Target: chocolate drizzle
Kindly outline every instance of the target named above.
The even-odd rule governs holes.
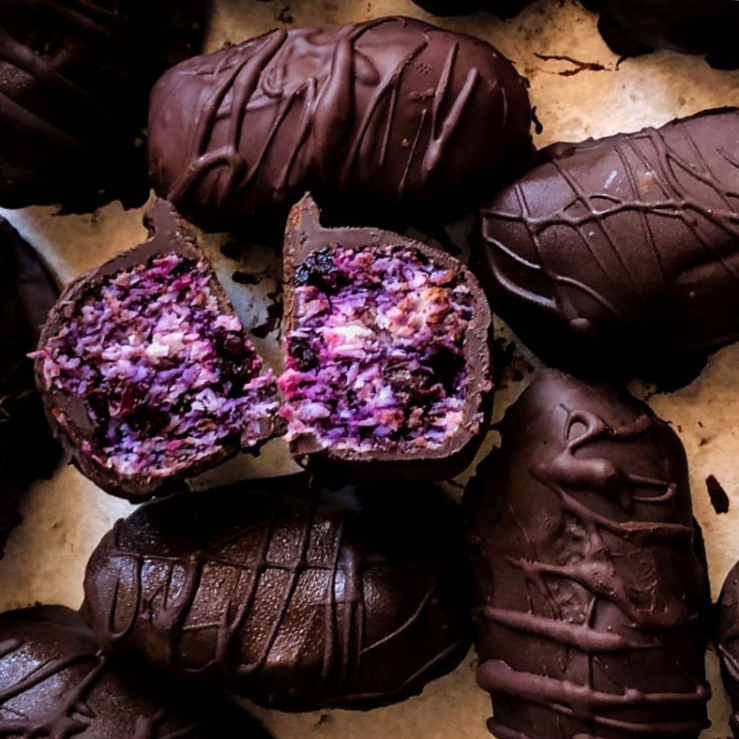
[[[0,205],[12,208],[61,202],[72,209],[86,210],[121,196],[127,203],[140,204],[148,197],[140,141],[137,154],[135,140],[143,128],[147,90],[153,79],[169,62],[179,61],[196,48],[203,29],[204,0],[188,0],[178,8],[169,0],[141,3],[124,0],[5,0],[0,11],[0,120],[5,134],[0,142]]]
[[[90,560],[85,583],[87,617],[106,651],[136,651],[158,667],[218,684],[259,703],[284,710],[312,710],[319,707],[368,708],[395,702],[417,693],[430,680],[452,669],[466,653],[468,642],[463,554],[454,507],[431,488],[412,487],[403,491],[306,488],[305,477],[278,479],[259,488],[243,484],[198,495],[176,496],[144,507],[108,534]],[[424,526],[413,523],[422,505]]]
[[[586,385],[549,370],[536,379],[503,421],[503,446],[480,469],[467,494],[467,517],[477,591],[477,646],[481,662],[478,675],[480,686],[492,694],[496,716],[488,722],[491,733],[503,739],[623,739],[640,736],[697,737],[708,724],[705,708],[711,692],[705,680],[703,658],[709,584],[693,524],[685,454],[674,433],[642,405],[611,387]]]
[[[739,147],[733,132],[739,122],[739,110],[724,109],[669,123],[665,127],[573,145],[559,144],[542,151],[539,165],[500,195],[483,211],[482,232],[475,257],[494,304],[531,345],[548,362],[581,371],[640,373],[660,376],[674,370],[674,359],[695,360],[739,336],[739,252],[736,247],[739,242]]]
[[[523,82],[508,61],[483,41],[447,32],[409,18],[385,18],[364,23],[325,29],[278,30],[226,50],[186,62],[164,75],[153,92],[150,116],[150,167],[157,192],[212,229],[248,225],[259,227],[255,220],[281,216],[310,188],[323,204],[357,211],[357,200],[366,203],[362,210],[380,217],[385,207],[397,208],[407,215],[420,217],[423,208],[432,208],[435,218],[467,212],[529,155],[531,111]]]
[[[93,637],[78,614],[62,607],[42,607],[7,613],[0,616],[0,736],[9,739],[33,739],[37,737],[100,739],[115,737],[135,739],[214,739],[226,736],[240,736],[266,739],[264,732],[224,700],[161,676],[155,677],[140,665],[118,662],[100,654]]]

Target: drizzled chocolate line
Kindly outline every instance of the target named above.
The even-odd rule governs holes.
[[[489,723],[492,733],[505,739],[584,739],[617,739],[636,736],[695,737],[707,726],[705,706],[711,694],[702,669],[702,599],[695,594],[706,588],[706,573],[693,554],[693,531],[686,480],[674,476],[685,474],[684,455],[670,431],[635,403],[625,404],[614,392],[581,385],[558,373],[548,372],[539,377],[505,421],[503,450],[489,461],[469,491],[468,519],[479,577],[479,618],[477,645],[481,658],[479,685],[493,695],[496,716]],[[671,591],[666,567],[680,565],[687,562],[684,591]],[[499,517],[490,514],[499,504],[491,498],[506,494]],[[650,674],[650,670],[676,672],[668,679]],[[544,522],[545,530],[532,529],[532,521]],[[638,467],[648,473],[634,474],[628,470]],[[699,572],[703,582],[689,579]]]
[[[633,212],[639,215],[642,232],[662,285],[669,289],[660,254],[660,245],[647,217],[652,214],[681,220],[693,233],[700,247],[708,251],[734,280],[739,279],[739,274],[718,251],[710,240],[701,234],[699,216],[716,225],[732,237],[739,239],[739,217],[728,201],[729,197],[739,198],[739,190],[725,188],[708,172],[704,176],[671,148],[658,130],[649,129],[614,146],[614,150],[624,167],[624,172],[637,197],[636,173],[625,153],[631,152],[640,159],[648,172],[654,171],[654,180],[665,196],[664,201],[644,202],[637,198],[625,200],[600,191],[590,192],[571,176],[563,165],[555,159],[550,163],[573,192],[573,199],[553,215],[537,216],[526,213],[518,215],[490,209],[482,211],[485,218],[525,223],[535,245],[539,261],[536,265],[520,257],[492,238],[488,243],[504,252],[525,269],[533,270],[540,269],[549,277],[553,285],[563,284],[577,288],[597,301],[617,319],[625,322],[626,318],[619,308],[597,290],[580,281],[558,273],[548,263],[543,233],[557,226],[569,226],[577,231],[578,240],[606,276],[608,268],[592,246],[586,229],[595,226],[612,250],[635,292],[642,294],[641,275],[636,277],[619,251],[620,244],[608,226],[608,218],[621,213]],[[686,192],[677,177],[673,165],[699,183],[709,187],[727,206],[725,210],[709,208]],[[552,300],[542,300],[539,304],[570,319],[578,319],[579,315],[567,315],[567,301],[559,293]],[[638,146],[641,141],[652,145],[659,158],[651,164]],[[514,186],[518,201],[525,207],[525,195],[521,184]],[[588,214],[576,217],[566,213],[583,205]],[[527,297],[525,288],[509,285],[518,296]],[[596,201],[606,201],[612,205],[603,209],[597,209]],[[731,167],[739,170],[736,163],[725,157]],[[695,147],[695,142],[683,126],[687,138]],[[500,271],[496,269],[496,276],[501,277]]]
[[[11,739],[31,739],[42,736],[57,739],[71,739],[78,736],[100,737],[125,736],[135,739],[209,739],[216,736],[213,728],[203,721],[185,716],[191,705],[182,713],[156,701],[167,694],[160,677],[156,688],[144,668],[118,665],[107,657],[100,654],[94,640],[78,615],[67,609],[52,607],[31,609],[5,614],[0,621],[3,637],[0,643],[0,737]],[[247,730],[248,722],[233,723],[225,704],[208,704],[205,698],[202,703],[214,709],[223,708],[221,728]]]
[[[386,18],[355,26],[348,26],[339,30],[335,51],[325,79],[309,78],[289,93],[280,86],[279,81],[287,72],[281,68],[297,45],[314,43],[315,30],[302,30],[290,39],[287,31],[277,30],[265,36],[254,56],[245,56],[241,47],[230,48],[218,71],[231,71],[215,90],[198,121],[193,150],[187,156],[192,163],[170,189],[167,198],[177,204],[187,199],[204,175],[213,167],[224,165],[228,173],[210,205],[222,209],[225,200],[252,183],[257,176],[265,156],[295,103],[302,100],[301,127],[285,157],[285,163],[274,184],[276,196],[281,198],[294,176],[299,152],[308,142],[327,159],[320,167],[328,172],[338,168],[338,180],[342,189],[350,184],[369,133],[383,132],[373,164],[381,169],[386,164],[390,137],[396,121],[399,89],[407,69],[430,44],[430,39],[420,34],[417,41],[384,78],[356,130],[351,125],[355,120],[352,95],[347,93],[353,85],[354,69],[365,67],[369,79],[379,75],[371,60],[354,48],[363,35],[387,23]],[[440,113],[450,91],[452,73],[459,54],[459,42],[449,45],[441,76],[435,86],[417,95],[433,101],[430,110],[424,110],[415,133],[411,136],[403,175],[397,185],[395,199],[399,201],[406,197],[408,174],[418,159],[423,183],[439,168],[450,140],[458,129],[480,78],[480,70],[469,69],[464,86],[454,98],[447,115]],[[250,105],[263,103],[279,106],[279,112],[251,167],[240,152],[243,124]],[[217,120],[225,117],[231,120],[228,141],[213,152],[206,149]],[[340,154],[335,142],[347,140],[348,156],[338,156],[331,162],[331,153]],[[506,91],[501,89],[501,116],[503,127],[507,125]],[[426,149],[419,152],[418,144],[427,125],[430,133]],[[252,103],[253,97],[262,95],[261,100]]]
[[[86,120],[86,125],[91,128],[102,124],[94,122],[101,118],[109,119],[109,114],[98,105],[89,92],[56,70],[51,61],[36,53],[29,47],[18,41],[0,25],[0,60],[30,75],[45,93],[54,96],[63,96],[70,108],[80,107],[86,112],[75,115],[75,120]],[[75,33],[82,33],[94,39],[95,43],[119,44],[124,23],[121,17],[97,4],[75,0],[68,0],[63,4],[58,0],[9,0],[3,3],[4,9],[31,15],[41,12],[57,16],[61,24]],[[32,135],[61,147],[83,152],[89,146],[80,136],[80,131],[63,130],[60,126],[42,118],[35,110],[35,98],[31,98],[31,105],[24,104],[11,98],[0,90],[0,120],[5,126],[30,131]],[[16,161],[5,164],[14,168],[24,167]]]
[[[23,693],[34,689],[73,666],[91,663],[89,671],[86,676],[78,685],[63,696],[61,701],[46,715],[37,720],[21,714],[16,720],[0,721],[0,736],[15,737],[53,736],[64,739],[84,733],[93,724],[94,714],[84,700],[96,687],[106,668],[106,658],[98,658],[94,652],[73,654],[63,658],[52,660],[34,670],[25,678],[6,690],[0,692],[0,703],[2,704]],[[1,658],[12,658],[13,651],[20,653],[24,645],[16,643],[15,648],[3,654]],[[6,708],[0,708],[0,712],[7,712]]]
[[[288,564],[270,560],[267,554],[273,542],[279,510],[275,509],[263,528],[262,539],[253,559],[231,560],[219,553],[232,548],[239,548],[239,543],[250,531],[236,534],[197,554],[188,562],[181,557],[160,557],[133,553],[120,546],[120,521],[116,527],[110,557],[125,567],[124,572],[135,571],[136,607],[128,613],[128,623],[122,628],[116,628],[118,593],[130,586],[124,575],[120,577],[108,617],[109,638],[112,644],[126,639],[148,607],[141,594],[145,580],[142,574],[144,568],[165,564],[167,571],[166,581],[161,586],[164,604],[156,617],[156,630],[167,637],[167,660],[178,670],[194,674],[203,673],[217,666],[236,678],[254,675],[263,668],[291,606],[299,580],[312,570],[328,573],[322,606],[325,610],[324,652],[322,678],[328,681],[337,676],[339,689],[348,701],[373,699],[379,696],[371,694],[345,692],[357,680],[365,654],[398,638],[413,627],[435,596],[435,585],[430,587],[413,615],[379,642],[364,644],[366,611],[361,582],[364,574],[371,567],[382,568],[391,564],[388,558],[361,559],[343,543],[343,527],[337,528],[334,560],[330,567],[307,561],[307,549],[319,500],[312,500],[301,525],[295,560]],[[288,583],[281,588],[277,613],[271,622],[257,659],[247,664],[233,664],[231,656],[248,618],[264,574],[271,569],[289,573]],[[221,620],[191,626],[187,624],[202,582],[204,569],[214,566],[231,568],[238,574]],[[200,667],[192,668],[180,663],[181,643],[184,632],[217,629],[213,656]],[[172,578],[178,566],[186,569],[185,582],[178,587],[179,595],[171,599]],[[435,659],[398,687],[397,693],[402,695],[408,684],[436,663]],[[337,575],[345,581],[343,598],[336,599]],[[245,579],[251,581],[246,595],[237,594],[238,584]],[[451,645],[449,652],[461,647],[461,641]],[[338,612],[345,609],[349,615],[341,619]]]
[[[307,710],[316,705],[355,707],[392,702],[406,696],[462,658],[467,645],[465,626],[447,622],[446,633],[434,635],[438,648],[424,643],[409,648],[437,619],[447,597],[442,576],[429,571],[433,564],[412,564],[410,553],[397,559],[365,545],[348,529],[352,516],[318,491],[305,500],[288,496],[262,503],[264,513],[235,514],[234,503],[210,492],[209,504],[231,508],[230,520],[198,543],[185,544],[170,554],[138,550],[135,520],[121,522],[104,540],[91,560],[86,580],[87,602],[93,628],[108,649],[146,648],[146,656],[157,665],[179,673],[214,680],[254,700],[294,710]],[[374,594],[385,572],[414,567],[424,587],[415,587],[413,595],[400,595],[390,611],[376,611],[393,594]],[[300,650],[283,644],[307,608],[315,618],[315,630]],[[393,687],[387,687],[387,676],[375,677],[373,665],[397,652],[398,664],[391,667]],[[255,618],[265,619],[255,635]],[[316,542],[316,531],[321,531],[321,545]],[[464,609],[462,601],[451,608]],[[232,521],[241,520],[236,531]]]
[[[120,15],[109,9],[102,6],[94,0],[4,0],[4,6],[16,10],[43,10],[56,15],[78,28],[87,32],[94,36],[111,36],[121,25]]]
[[[607,353],[607,358],[633,366],[645,361],[630,347],[650,344],[682,350],[703,350],[739,337],[738,313],[730,307],[739,283],[739,215],[739,156],[733,131],[739,119],[739,111],[726,109],[676,121],[662,128],[575,145],[556,145],[541,153],[541,164],[500,195],[483,211],[482,239],[476,256],[488,279],[488,288],[501,304],[501,313],[516,325],[525,320],[519,314],[538,315],[580,353]],[[551,352],[546,335],[552,333],[543,329],[540,333],[526,332],[535,349]],[[724,310],[715,308],[716,300],[723,302]],[[581,257],[564,259],[565,253]]]
[[[151,0],[147,2],[124,0],[5,0],[0,7],[0,64],[4,69],[0,85],[0,121],[4,134],[0,146],[0,205],[10,208],[61,203],[67,209],[87,212],[119,196],[126,206],[141,204],[148,196],[143,148],[147,93],[161,69],[194,53],[202,36],[206,0]]]
[[[284,211],[308,189],[335,197],[346,190],[366,194],[387,204],[413,205],[433,179],[432,194],[440,185],[450,155],[468,156],[458,135],[474,115],[486,116],[502,138],[526,151],[529,117],[525,92],[508,62],[491,51],[487,61],[479,53],[480,42],[450,34],[412,19],[386,18],[332,29],[277,30],[239,46],[180,65],[159,81],[152,98],[150,159],[158,192],[181,208],[213,221],[234,218],[239,207],[257,215],[259,206]],[[483,160],[495,159],[502,167],[509,156],[484,150],[480,153]],[[374,172],[384,172],[382,193],[370,182]],[[193,123],[179,115],[197,105]],[[467,174],[479,178],[479,171],[472,162]],[[493,168],[485,174],[491,181],[499,174]],[[377,46],[387,36],[387,48]],[[448,195],[455,190],[448,182]]]

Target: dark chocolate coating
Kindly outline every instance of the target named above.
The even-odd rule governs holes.
[[[268,739],[264,731],[224,698],[212,696],[201,688],[183,684],[167,676],[156,675],[142,664],[119,661],[101,655],[93,636],[79,614],[65,607],[40,607],[5,613],[0,616],[0,736],[9,739],[43,738],[70,739]]]
[[[448,672],[466,655],[470,640],[464,547],[456,507],[432,487],[384,485],[381,489],[309,486],[306,475],[171,497],[145,505],[105,536],[89,562],[85,582],[87,618],[105,651],[134,651],[158,667],[219,685],[263,705],[289,711],[306,711],[323,707],[365,709],[399,701],[420,692],[428,681]]]
[[[42,325],[58,296],[58,289],[34,251],[4,219],[0,220],[0,558],[10,531],[21,521],[15,509],[20,497],[34,480],[52,475],[60,456],[60,449],[54,440],[45,418],[41,399],[36,390],[32,363],[26,355],[35,349]]]
[[[739,46],[736,39],[739,34],[739,4],[733,0],[583,0],[586,6],[600,12],[599,29],[605,40],[615,53],[625,56],[632,56],[647,53],[657,49],[670,49],[686,53],[705,56],[711,65],[719,68],[734,69],[739,67]]]
[[[524,81],[502,55],[479,39],[442,30],[413,19],[396,17],[324,29],[277,30],[217,53],[192,59],[167,72],[153,89],[149,121],[149,168],[156,191],[201,225],[218,230],[241,228],[265,232],[281,229],[290,207],[310,189],[322,206],[341,214],[340,220],[439,222],[470,212],[529,159],[531,111]]]
[[[346,451],[324,452],[314,437],[302,437],[290,446],[295,456],[313,455],[313,463],[325,462],[332,467],[340,466],[345,474],[366,480],[368,475],[374,478],[401,478],[428,481],[447,480],[463,472],[473,461],[489,428],[494,399],[492,346],[494,328],[490,308],[478,280],[471,271],[454,257],[438,249],[387,231],[371,228],[326,228],[321,225],[321,215],[312,197],[306,196],[291,210],[284,245],[285,313],[283,334],[288,335],[296,326],[294,311],[295,296],[292,276],[311,254],[334,244],[360,248],[376,245],[396,245],[419,252],[437,264],[462,273],[474,300],[474,309],[465,344],[465,359],[469,367],[468,401],[461,430],[440,449],[420,449],[408,455],[380,451],[373,453]]]
[[[739,739],[739,562],[728,574],[720,595],[716,611],[717,615],[717,636],[723,683],[731,701],[733,711],[730,721],[733,736]]]
[[[739,109],[723,109],[672,122],[662,128],[575,144],[558,144],[542,151],[538,165],[495,198],[481,214],[481,237],[477,239],[473,262],[495,309],[546,362],[580,373],[644,375],[657,380],[739,337]]]
[[[416,4],[431,13],[441,16],[464,15],[479,11],[485,11],[502,18],[512,18],[536,0],[413,0]]]
[[[152,82],[168,66],[198,52],[205,24],[206,0],[3,0],[0,10],[0,206],[10,208],[61,203],[67,209],[86,211],[120,197],[126,205],[141,205],[148,196],[142,130],[145,126],[148,95]]]
[[[641,736],[695,739],[708,724],[706,705],[711,693],[705,678],[704,655],[708,626],[709,584],[693,522],[686,455],[677,435],[647,407],[611,385],[587,385],[551,369],[540,374],[506,416],[502,426],[503,446],[482,465],[466,494],[466,520],[473,553],[473,580],[476,585],[476,644],[480,659],[478,681],[492,696],[495,716],[487,724],[497,739],[633,739]]]
[[[81,399],[77,396],[49,386],[44,373],[44,359],[37,359],[35,363],[36,382],[42,394],[47,417],[55,434],[63,444],[70,462],[98,486],[110,494],[137,502],[156,496],[187,490],[185,480],[207,471],[237,454],[241,449],[238,437],[226,439],[214,453],[203,457],[198,463],[167,477],[131,476],[123,478],[82,449],[85,443],[94,440],[97,429],[90,419],[89,406],[90,398]],[[147,262],[158,255],[174,252],[196,262],[205,259],[194,232],[179,216],[170,203],[158,199],[146,219],[149,230],[149,239],[144,243],[119,255],[102,266],[83,275],[68,286],[51,312],[40,338],[39,348],[43,348],[65,323],[78,302],[82,302],[99,284],[117,273]],[[210,286],[224,315],[232,315],[235,309],[213,273]],[[265,420],[260,444],[267,441],[276,433],[272,418]]]

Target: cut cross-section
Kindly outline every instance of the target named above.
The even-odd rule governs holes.
[[[275,380],[271,372],[262,372],[262,359],[256,353],[204,254],[167,204],[160,202],[155,207],[152,238],[145,244],[117,258],[74,283],[62,297],[43,334],[39,351],[34,355],[48,413],[81,470],[104,489],[133,499],[171,490],[174,483],[208,469],[240,449],[253,449],[270,436],[278,404]]]
[[[488,333],[491,325],[490,310],[473,275],[458,260],[432,247],[386,232],[369,229],[322,229],[315,204],[307,198],[292,212],[286,240],[286,370],[279,382],[286,400],[281,412],[288,424],[287,438],[297,455],[319,453],[366,467],[366,463],[392,463],[393,473],[436,478],[451,476],[468,464],[485,429],[491,391]]]

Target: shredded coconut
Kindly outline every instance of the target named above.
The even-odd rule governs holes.
[[[48,387],[87,399],[90,420],[98,432],[83,450],[120,475],[162,476],[212,456],[228,438],[239,437],[245,449],[259,441],[261,420],[276,413],[278,405],[275,379],[270,371],[260,375],[263,362],[243,335],[239,317],[222,314],[211,286],[211,271],[206,262],[197,263],[173,252],[113,276],[84,299],[83,303],[73,306],[62,328],[34,358],[43,358],[43,370]]]
[[[334,247],[315,252],[294,274],[296,329],[287,336],[287,369],[278,381],[287,401],[279,413],[288,421],[288,441],[307,434],[315,437],[323,449],[360,451],[416,449],[435,449],[457,434],[463,422],[467,396],[468,370],[464,354],[466,334],[472,316],[473,298],[460,272],[434,264],[418,251],[395,246],[361,249]]]

